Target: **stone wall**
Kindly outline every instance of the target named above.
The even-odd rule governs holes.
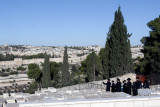
[[[22,64],[28,65],[29,64],[34,63],[39,64],[44,62],[44,59],[29,59],[27,60],[22,60]]]
[[[0,66],[13,66],[14,65],[19,66],[23,64],[27,65],[33,63],[39,64],[44,62],[44,58],[32,59],[28,59],[22,60],[22,58],[16,58],[12,61],[0,61]],[[78,57],[68,58],[69,63],[74,64],[82,61],[87,57],[85,57],[81,56],[83,57]],[[63,58],[50,58],[50,61],[60,63],[58,62],[63,62]]]
[[[159,107],[160,105],[160,97],[158,96],[152,96],[148,97],[149,96],[145,97],[131,97],[115,98],[98,99],[79,100],[70,101],[58,102],[48,102],[34,103],[36,102],[32,103],[21,103],[20,102],[19,107]]]

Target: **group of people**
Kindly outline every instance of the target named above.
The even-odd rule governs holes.
[[[108,83],[103,82],[104,85],[106,85],[106,91],[117,92],[123,92],[134,96],[138,95],[138,89],[143,88],[149,88],[149,84],[147,80],[143,81],[145,82],[143,84],[139,79],[139,77],[137,77],[136,80],[136,82],[131,83],[131,79],[129,77],[126,82],[126,80],[123,81],[123,83],[121,83],[120,79],[117,78],[117,82],[115,83],[113,80],[111,83],[109,78],[107,82]]]

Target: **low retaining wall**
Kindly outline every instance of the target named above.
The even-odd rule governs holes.
[[[137,97],[128,97],[128,98],[126,97],[110,99],[95,99],[81,100],[69,101],[53,102],[45,102],[37,103],[39,102],[27,103],[21,103],[20,102],[19,107],[160,107],[160,96],[154,96],[150,97],[152,96],[141,97],[135,96]]]

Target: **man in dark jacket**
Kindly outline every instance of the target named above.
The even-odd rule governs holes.
[[[131,94],[132,83],[129,81],[132,79],[128,78],[127,81],[128,81],[127,84],[127,94],[128,94],[132,95]]]
[[[112,87],[111,92],[116,92],[116,86],[113,80],[112,82],[112,84],[111,89]]]
[[[139,77],[136,77],[136,83],[135,84],[137,89],[138,89],[142,88],[142,84],[140,80],[139,81]]]
[[[136,83],[135,81],[132,87],[133,95],[134,96],[138,95],[138,89],[142,88],[142,85],[140,79],[139,81],[139,77],[136,77]]]
[[[116,91],[117,92],[121,92],[121,84],[120,79],[117,78]]]
[[[104,85],[106,85],[106,91],[110,91],[111,83],[109,78],[107,82],[108,83],[103,82]]]
[[[145,80],[143,86],[143,88],[149,88],[149,84],[147,80]]]
[[[126,93],[127,93],[127,84],[125,79],[123,82],[123,92]]]
[[[133,82],[132,88],[133,96],[136,96],[138,93],[137,87],[136,86],[136,82]]]

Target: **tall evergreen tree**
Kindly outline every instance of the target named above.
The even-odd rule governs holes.
[[[85,60],[80,64],[82,64],[81,68],[81,72],[82,71],[86,73],[86,74],[87,79],[86,77],[87,81],[86,79],[87,83],[89,80],[89,82],[97,80],[101,80],[102,79],[102,75],[103,71],[101,62],[99,56],[96,55],[95,52],[93,52],[87,56],[86,60]]]
[[[109,78],[109,70],[108,72],[109,68],[108,70],[109,66],[108,63],[109,65],[109,45],[107,41],[104,49],[103,47],[102,49],[101,49],[99,54],[102,65],[103,71],[103,79],[105,79]],[[107,40],[108,42],[108,37]]]
[[[70,77],[69,68],[68,57],[67,50],[67,46],[65,46],[64,54],[63,58],[62,71],[62,84],[63,86],[67,86],[70,85]]]
[[[60,74],[61,71],[62,63],[50,62],[50,66],[51,76],[51,86],[52,86],[56,88],[62,87],[61,86],[61,77],[60,79],[61,75],[60,76],[61,72]]]
[[[109,30],[107,39],[105,47],[105,55],[106,59],[105,65],[103,65],[105,69],[104,69],[107,75],[108,73],[110,78],[115,76],[122,75],[125,73],[134,71],[133,70],[133,66],[132,63],[131,54],[129,38],[132,35],[127,32],[127,28],[125,24],[124,23],[124,19],[121,11],[119,6],[118,11],[115,12],[115,16],[114,21]]]
[[[143,37],[142,40],[141,40],[144,45],[144,50],[142,51],[144,54],[144,58],[142,62],[141,61],[141,65],[143,65],[140,69],[142,73],[146,74],[147,76],[148,74],[148,79],[150,80],[151,84],[159,84],[160,82],[160,78],[159,80],[160,76],[160,15],[159,17],[149,22],[147,25],[151,30],[150,32],[150,36],[146,37]]]
[[[50,68],[49,57],[45,52],[45,58],[43,67],[43,71],[42,84],[43,89],[44,88],[48,88],[50,85],[51,78],[50,73]]]

